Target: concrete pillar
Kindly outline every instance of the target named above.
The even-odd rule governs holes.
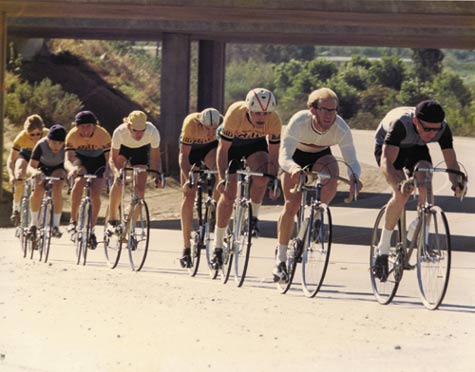
[[[0,134],[1,132],[0,141],[0,154],[3,154],[4,151],[4,140],[3,136],[4,132],[5,100],[6,85],[5,78],[6,65],[7,43],[7,18],[6,13],[0,11]],[[0,184],[0,201],[4,200],[3,199],[3,177],[1,177]],[[3,159],[3,155],[0,158],[0,169],[4,169]]]
[[[164,166],[167,173],[175,173],[179,170],[178,163],[178,140],[183,120],[189,112],[190,59],[190,37],[187,35],[164,33],[162,40],[162,57],[161,80],[161,101],[160,124],[159,129],[161,133],[162,141],[161,147],[163,156]]]
[[[198,112],[208,107],[214,107],[224,114],[224,91],[225,69],[225,42],[202,40],[199,43],[199,55],[198,78]]]

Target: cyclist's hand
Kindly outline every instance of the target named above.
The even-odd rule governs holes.
[[[457,184],[453,184],[451,188],[454,192],[454,196],[457,198],[461,199],[462,198],[466,195],[467,189],[467,188],[466,184],[460,183],[455,183]]]
[[[81,169],[77,166],[74,166],[68,173],[68,178],[75,178],[79,175],[79,171]]]
[[[360,179],[355,176],[351,176],[350,179],[350,191],[351,195],[354,195],[359,193],[363,187],[363,185]],[[356,188],[357,190],[354,189]]]
[[[411,179],[404,180],[399,183],[398,186],[399,192],[400,192],[405,195],[411,195],[414,191],[415,190],[414,179],[411,178]]]
[[[295,167],[295,169],[292,169],[291,174],[290,172],[291,179],[293,183],[297,184],[299,183],[299,179],[300,175],[304,173],[304,171],[299,167]]]

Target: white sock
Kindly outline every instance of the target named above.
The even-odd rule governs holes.
[[[38,226],[38,217],[39,211],[34,212],[30,210],[30,225]]]
[[[216,227],[215,236],[215,248],[223,248],[224,244],[224,237],[227,229],[226,227],[222,228]]]
[[[389,254],[390,247],[392,234],[393,234],[393,230],[389,230],[385,228],[383,228],[379,244],[378,245],[379,254],[382,255],[382,254],[386,255]]]
[[[16,203],[18,202],[14,202],[12,207],[13,211],[16,211],[20,212],[20,202]]]
[[[284,262],[287,260],[287,252],[288,246],[286,245],[278,244],[278,253],[276,259],[277,263]]]
[[[62,213],[54,213],[53,218],[53,226],[57,226],[58,227],[60,226],[61,214]]]
[[[252,201],[251,202],[252,212],[252,216],[256,218],[258,218],[259,210],[260,209],[261,203],[256,203]]]

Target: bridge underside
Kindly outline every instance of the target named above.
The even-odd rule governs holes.
[[[225,44],[230,42],[311,45],[338,45],[423,48],[475,49],[475,1],[345,0],[298,1],[292,0],[67,0],[1,0],[0,5],[0,31],[3,35],[0,47],[0,84],[4,81],[6,46],[6,33],[9,37],[141,40],[162,40],[162,74],[161,89],[174,98],[161,101],[161,126],[164,130],[170,169],[177,169],[177,138],[182,120],[188,112],[188,97],[179,102],[176,97],[186,97],[181,93],[189,89],[189,56],[190,42],[197,39],[200,43],[199,85],[203,82],[211,82],[212,87],[198,86],[198,110],[211,105],[223,111],[224,81],[224,60]],[[3,89],[0,93],[0,125],[3,132]]]

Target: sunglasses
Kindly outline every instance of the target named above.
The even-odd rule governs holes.
[[[337,108],[332,109],[328,108],[321,106],[323,107],[318,106],[318,104],[319,103],[315,102],[310,106],[316,110],[323,111],[328,113],[335,114],[337,113]]]
[[[38,137],[42,135],[42,133],[29,133],[29,136],[32,137]]]
[[[146,129],[140,130],[138,130],[131,128],[132,132],[137,133],[144,133]]]
[[[423,125],[421,121],[419,121],[420,124],[424,132],[439,132],[442,128],[442,126],[438,127],[427,127]]]

